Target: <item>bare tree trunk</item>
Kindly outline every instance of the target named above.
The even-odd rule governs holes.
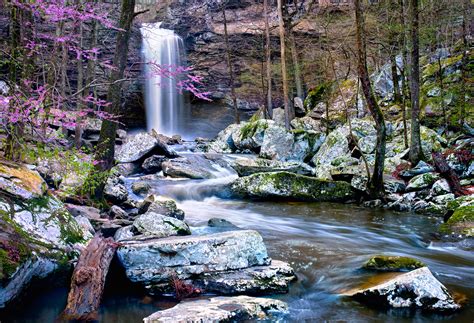
[[[363,10],[360,0],[355,0],[354,3],[355,7],[356,25],[356,36],[358,59],[358,72],[362,87],[363,92],[366,99],[367,105],[370,112],[375,121],[377,133],[376,152],[375,163],[373,175],[369,184],[369,194],[372,198],[383,197],[384,193],[384,188],[383,179],[386,144],[386,128],[383,115],[377,103],[371,84],[368,72],[367,65],[366,43],[365,36]]]
[[[112,238],[104,238],[98,234],[91,240],[81,254],[72,276],[70,289],[66,308],[63,314],[66,319],[77,321],[90,321],[97,320],[98,311],[100,304],[109,267],[118,245]]]
[[[80,115],[83,105],[83,93],[84,75],[83,62],[82,55],[80,55],[77,60],[77,92],[78,94],[76,107],[76,111],[78,115],[76,119],[75,134],[75,146],[78,150],[81,148],[82,134],[82,119]],[[79,44],[80,48],[83,48],[83,37],[84,39],[83,30],[83,22],[78,22],[77,34],[79,35]],[[82,6],[83,0],[77,0],[77,4],[79,7]]]
[[[235,121],[238,125],[240,122],[240,117],[238,109],[236,93],[235,91],[234,76],[231,57],[231,52],[229,42],[227,25],[226,12],[225,7],[226,3],[225,2],[222,6],[222,10],[224,23],[224,32],[226,47],[226,53],[229,76],[230,80],[229,80],[231,89],[231,93],[233,104]]]
[[[286,59],[285,30],[284,20],[283,17],[283,13],[282,0],[277,0],[278,13],[279,19],[280,46],[281,56],[281,64],[282,80],[284,101],[285,117],[285,127],[290,130],[290,121],[295,117],[294,111],[289,101],[288,76],[287,74]]]
[[[264,0],[264,7],[265,27],[266,47],[265,45],[266,54],[265,52],[266,58],[266,77],[267,81],[266,116],[267,118],[271,119],[273,115],[272,98],[272,82],[271,59],[271,43],[268,12],[268,0]]]
[[[419,0],[408,0],[409,4],[409,16],[410,36],[410,40],[409,42],[411,71],[410,76],[411,102],[411,137],[409,158],[413,165],[416,165],[420,160],[424,159],[423,153],[421,147],[420,124],[420,81],[419,58],[419,7],[418,9]]]
[[[120,81],[123,77],[127,62],[130,33],[134,16],[135,0],[122,0],[121,14],[119,24],[120,31],[117,32],[117,36],[115,52],[113,62],[114,67],[109,78],[110,84],[107,95],[107,100],[110,104],[105,108],[105,112],[112,114],[116,114],[120,109],[122,84]],[[102,172],[110,170],[114,164],[115,144],[115,140],[117,128],[117,122],[105,119],[102,124],[99,141],[97,147],[95,158],[98,162],[96,166],[96,172]],[[99,192],[102,187],[98,187]]]
[[[294,72],[295,82],[297,95],[299,98],[304,99],[303,81],[302,80],[301,69],[299,61],[297,49],[294,34],[292,30],[288,30],[288,35],[289,41],[292,60]]]
[[[409,88],[407,82],[409,72],[408,71],[408,62],[407,41],[406,32],[404,29],[401,35],[402,39],[401,43],[402,53],[403,68],[401,72],[402,78],[402,89],[403,99],[402,108],[402,112],[404,135],[404,139],[405,149],[409,148],[408,134],[407,123],[407,113],[406,109],[407,105],[407,100],[411,100],[411,96]],[[400,22],[401,26],[405,26],[406,18],[405,20],[406,10],[406,4],[405,0],[399,0],[400,7]]]
[[[392,52],[390,54],[391,68],[392,79],[394,87],[394,94],[393,92],[394,98],[394,102],[399,104],[402,100],[401,98],[401,94],[399,85],[400,81],[399,80],[397,64],[396,59],[396,54]],[[392,51],[395,49],[393,47]]]
[[[460,105],[459,118],[460,125],[464,124],[465,119],[466,115],[466,106],[470,103],[466,100],[467,92],[467,87],[466,80],[468,77],[468,67],[469,59],[468,54],[470,49],[469,42],[470,35],[471,31],[471,14],[472,4],[471,0],[463,0],[463,45],[462,70],[462,77],[461,75],[462,83],[462,91],[463,99]]]

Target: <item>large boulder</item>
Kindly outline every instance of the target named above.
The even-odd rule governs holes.
[[[407,191],[415,191],[420,190],[431,187],[435,182],[439,180],[439,175],[435,173],[426,173],[415,176],[409,182],[407,186]]]
[[[237,149],[234,143],[233,138],[234,133],[239,131],[241,126],[238,124],[231,124],[225,129],[220,132],[215,140],[209,144],[208,151],[216,153],[232,153]]]
[[[263,141],[260,152],[260,157],[268,159],[283,161],[289,160],[291,158],[292,150],[294,143],[294,135],[283,127],[279,126],[272,126],[267,129],[264,136]]]
[[[147,213],[140,215],[134,220],[133,225],[139,233],[148,236],[152,236],[155,238],[161,238],[165,237],[183,235],[187,235],[191,234],[190,229],[187,224],[182,221],[175,218],[166,216],[152,212],[147,212]]]
[[[300,162],[282,162],[274,160],[263,159],[259,158],[255,159],[245,158],[238,158],[232,165],[232,166],[239,176],[248,176],[256,173],[269,172],[284,171],[304,175],[312,175],[312,168],[308,165],[304,163]]]
[[[161,155],[154,155],[145,159],[142,165],[143,170],[146,174],[150,174],[159,172],[162,168],[161,164],[166,160],[166,157]]]
[[[115,154],[115,159],[120,163],[126,163],[135,162],[141,159],[150,153],[155,151],[159,153],[163,154],[168,157],[175,157],[177,156],[176,152],[171,149],[163,139],[154,133],[151,134],[143,132],[128,137],[123,145],[117,147]]]
[[[327,179],[331,179],[330,171],[332,167],[331,168],[331,163],[336,159],[345,156],[349,156],[349,142],[347,138],[347,135],[343,129],[339,128],[329,134],[326,139],[312,159],[312,163],[316,166],[316,176],[320,178]]]
[[[363,266],[364,269],[380,271],[408,271],[412,270],[426,266],[423,262],[417,260],[409,257],[397,256],[378,255],[370,258]]]
[[[128,191],[123,182],[118,176],[113,176],[108,178],[103,192],[105,199],[115,204],[120,204],[127,201],[129,195]]]
[[[270,260],[262,238],[258,232],[247,230],[226,232],[200,236],[191,236],[171,237],[159,239],[151,239],[143,241],[127,241],[118,249],[117,254],[121,263],[125,268],[127,276],[131,281],[140,283],[149,288],[155,285],[168,285],[172,277],[186,279],[192,276],[210,272],[242,269],[253,266],[270,265]]]
[[[417,308],[429,311],[454,311],[460,309],[460,305],[456,303],[443,284],[442,284],[435,278],[427,267],[423,267],[407,273],[399,275],[387,281],[368,288],[352,291],[346,294],[355,299],[373,306],[400,308]]]
[[[211,162],[203,156],[199,155],[189,155],[191,156],[177,158],[166,161],[162,163],[162,169],[164,174],[170,177],[177,178],[204,179],[208,179],[217,177],[213,173],[214,168]]]
[[[143,323],[174,322],[200,323],[209,322],[217,323],[222,322],[233,322],[249,320],[266,320],[270,321],[287,312],[288,309],[286,303],[278,300],[245,296],[238,296],[236,297],[215,297],[208,299],[201,299],[183,302],[170,309],[159,311],[145,318]]]
[[[282,198],[295,200],[316,201],[322,202],[324,201],[341,202],[353,199],[356,195],[355,191],[349,183],[317,179],[317,178],[300,175],[287,172],[273,172],[271,173],[259,173],[237,179],[232,185],[232,191],[238,195],[254,198]]]

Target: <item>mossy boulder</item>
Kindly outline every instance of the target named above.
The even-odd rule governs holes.
[[[423,262],[417,260],[409,257],[399,256],[376,255],[369,259],[363,266],[363,268],[368,270],[385,271],[408,271],[412,270],[426,266]]]
[[[322,83],[309,91],[307,96],[304,101],[304,105],[306,109],[313,109],[317,104],[321,102],[327,98],[331,91],[331,87],[330,84],[326,83]]]
[[[356,195],[355,191],[349,183],[335,181],[323,180],[307,176],[300,175],[287,172],[272,172],[270,173],[259,173],[237,179],[231,187],[236,194],[247,197],[266,199],[280,199],[312,201],[344,202],[353,199]]]
[[[415,191],[431,187],[440,178],[438,174],[429,172],[431,173],[429,173],[421,174],[414,177],[409,181],[407,188],[408,191]]]
[[[453,214],[445,224],[440,227],[440,232],[444,234],[449,234],[462,235],[468,237],[474,237],[474,204],[464,205],[456,209]]]
[[[41,197],[46,191],[47,187],[46,183],[39,174],[39,173],[30,169],[24,165],[6,161],[0,159],[0,192],[19,199],[26,200]]]
[[[281,171],[285,171],[298,174],[305,175],[312,175],[312,168],[308,165],[304,163],[298,162],[282,162],[278,161],[259,158],[255,159],[245,158],[239,158],[231,165],[237,173],[241,176],[247,176],[258,173]]]

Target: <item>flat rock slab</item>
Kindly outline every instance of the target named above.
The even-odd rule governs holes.
[[[452,311],[460,309],[460,305],[456,303],[444,285],[435,278],[427,267],[423,267],[407,273],[396,276],[387,281],[369,288],[350,291],[346,295],[350,296],[357,300],[374,306],[398,308],[418,308],[430,311]]]
[[[252,319],[265,320],[272,320],[288,311],[287,303],[277,300],[244,296],[237,297],[217,297],[183,302],[170,309],[157,312],[144,319],[144,323],[167,322],[205,323],[230,322],[240,321]]]
[[[308,165],[304,163],[300,162],[283,162],[274,160],[262,159],[238,158],[232,166],[237,173],[241,176],[248,176],[257,173],[271,172],[282,171],[304,175],[312,175],[312,168]]]
[[[209,273],[205,273],[189,282],[194,286],[198,287],[206,292],[210,292],[225,295],[248,294],[257,295],[283,293],[288,293],[290,283],[296,279],[294,271],[288,263],[282,261],[272,260],[271,264],[267,266],[257,266],[244,269],[224,272]]]
[[[271,260],[268,256],[266,248],[262,238],[258,232],[249,230],[233,231],[200,236],[177,236],[160,239],[155,238],[144,241],[127,241],[119,248],[117,253],[120,261],[125,268],[127,276],[131,281],[141,283],[147,286],[167,282],[172,277],[186,279],[192,276],[210,272],[234,270],[262,265],[269,265]]]

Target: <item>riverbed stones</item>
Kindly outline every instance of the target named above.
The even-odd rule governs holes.
[[[271,321],[288,311],[287,304],[281,301],[267,298],[258,298],[246,296],[238,296],[234,297],[215,297],[208,299],[201,299],[182,302],[170,309],[159,311],[143,319],[145,323],[169,322],[204,323],[234,322],[254,319]]]
[[[370,258],[363,266],[364,269],[380,271],[408,271],[412,270],[426,266],[423,262],[417,260],[409,257],[399,256],[378,255]]]
[[[239,176],[248,176],[256,173],[269,172],[284,171],[304,175],[312,175],[312,168],[308,165],[304,163],[300,162],[284,162],[273,160],[263,159],[259,158],[255,159],[245,158],[238,158],[232,165],[232,166]]]
[[[274,172],[270,173],[260,173],[240,178],[233,182],[231,188],[235,194],[252,198],[281,198],[293,200],[299,200],[323,202],[342,202],[350,200],[356,197],[355,191],[349,183],[317,179],[317,178],[300,175],[287,172]]]
[[[165,237],[183,235],[187,235],[191,234],[190,229],[186,223],[175,218],[166,216],[152,212],[147,212],[147,213],[140,215],[134,220],[133,225],[140,234],[146,235],[153,236],[153,238],[161,238]]]
[[[258,232],[250,230],[242,230],[199,236],[176,236],[160,239],[152,239],[144,241],[127,241],[118,249],[117,254],[121,263],[124,267],[128,278],[133,282],[137,282],[147,286],[163,283],[169,284],[169,278],[176,277],[183,280],[192,276],[210,272],[236,270],[255,266],[270,265],[270,260],[262,238]]]
[[[444,285],[435,278],[427,267],[423,267],[400,275],[372,287],[359,290],[351,291],[346,294],[357,300],[373,306],[399,308],[417,308],[429,311],[454,311],[460,309],[460,305],[456,303]]]
[[[144,181],[136,181],[138,182],[134,182],[131,187],[133,193],[137,194],[138,195],[145,194],[149,192],[151,188],[151,186],[148,182]]]

